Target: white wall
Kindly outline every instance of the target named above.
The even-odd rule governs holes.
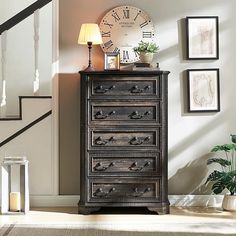
[[[193,0],[148,0],[97,0],[92,2],[93,6],[86,0],[60,0],[60,71],[63,73],[76,73],[87,65],[88,61],[87,56],[88,52],[86,46],[77,45],[77,39],[81,23],[94,22],[98,23],[107,11],[116,6],[129,4],[141,8],[149,14],[155,24],[156,36],[157,41],[160,46],[160,53],[155,57],[155,61],[159,62],[162,70],[170,70],[169,83],[169,194],[205,194],[210,192],[204,188],[203,184],[208,171],[205,164],[207,154],[213,145],[228,142],[229,133],[236,133],[236,109],[234,103],[236,96],[235,90],[236,86],[235,72],[234,72],[236,60],[236,26],[235,28],[236,16],[235,12],[236,6],[236,0],[201,0],[197,1]],[[215,15],[219,16],[220,22],[220,59],[209,61],[188,61],[183,59],[183,49],[186,43],[183,34],[183,18],[194,15]],[[186,112],[186,78],[183,73],[186,69],[195,68],[211,68],[214,67],[220,68],[221,98],[221,111],[218,113],[208,113],[190,114]],[[96,68],[103,68],[103,53],[99,46],[93,47],[93,63]],[[68,130],[60,135],[69,135],[72,139],[77,137],[77,131],[73,130]],[[79,107],[75,107],[69,111],[71,116],[78,112]],[[73,166],[73,161],[67,156],[61,156],[61,158],[67,158],[67,164]],[[74,185],[74,192],[78,192],[78,186]],[[63,118],[61,118],[61,125],[63,125]],[[76,176],[79,178],[79,171]],[[68,150],[72,147],[68,145]],[[70,184],[69,180],[66,184]],[[68,91],[67,95],[70,96]]]
[[[8,31],[7,36],[6,74],[7,88],[7,115],[16,115],[18,107],[18,95],[33,95],[34,65],[34,43],[33,36],[34,38],[33,15],[32,15]],[[40,31],[39,35],[40,39],[39,44],[39,60],[40,82],[40,95],[51,95],[51,76],[52,54],[52,3],[50,3],[40,10]],[[34,0],[0,0],[0,25],[4,22],[26,7],[36,1]],[[1,58],[1,51],[0,56]]]
[[[54,185],[57,184],[54,178],[55,168],[52,152],[52,143],[53,139],[52,130],[52,115],[50,115],[44,119],[12,140],[0,148],[0,162],[2,162],[5,156],[26,156],[27,160],[29,160],[29,171],[30,193],[32,195],[54,195]],[[26,126],[52,109],[51,99],[23,99],[22,106],[23,119],[18,121],[0,121],[0,130],[4,132],[5,135],[0,135],[0,142],[1,142]],[[11,191],[16,191],[18,186],[17,185],[17,174],[12,182],[14,189]],[[15,168],[15,172],[12,174],[14,178],[17,168]]]
[[[0,18],[0,22],[2,23],[9,19],[11,17],[18,13],[18,12],[22,10],[34,2],[34,0],[24,0],[20,2],[17,0],[2,0],[0,1],[1,5],[0,11],[1,13]]]

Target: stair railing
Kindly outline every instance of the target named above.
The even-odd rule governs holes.
[[[6,114],[6,65],[5,67],[6,61],[6,51],[7,45],[6,47],[7,39],[7,33],[6,31],[2,33],[1,40],[1,48],[2,52],[1,65],[2,69],[1,78],[2,79],[1,84],[1,93],[0,110],[0,116],[5,116]]]
[[[38,0],[8,20],[2,24],[0,25],[1,47],[1,55],[2,53],[1,62],[2,70],[0,82],[0,117],[5,117],[6,115],[7,95],[6,88],[7,84],[6,77],[6,65],[7,57],[6,59],[7,45],[7,31],[19,23],[33,14],[34,14],[34,61],[35,69],[34,67],[35,74],[34,72],[33,89],[33,94],[35,95],[39,95],[40,85],[39,66],[38,68],[39,48],[39,10],[53,0]]]

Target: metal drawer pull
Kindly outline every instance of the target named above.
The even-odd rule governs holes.
[[[110,137],[109,139],[105,139],[103,140],[100,136],[95,140],[95,144],[98,145],[105,145],[109,143],[110,142],[114,142],[115,141],[114,137]]]
[[[111,112],[107,114],[103,114],[103,111],[98,111],[95,115],[95,119],[105,119],[110,116],[115,114],[116,112],[115,111],[111,111]]]
[[[106,114],[105,116],[102,111],[98,111],[95,115],[95,118],[98,119],[105,119],[109,116]]]
[[[94,196],[99,197],[106,197],[110,194],[116,190],[113,186],[109,191],[105,192],[105,190],[104,192],[102,188],[98,188],[93,194]]]
[[[104,86],[100,85],[98,86],[94,89],[95,91],[95,93],[102,93],[103,94],[109,91],[110,90],[111,90],[115,89],[115,85],[113,85],[108,88],[104,88],[102,87]]]
[[[146,188],[142,191],[139,191],[137,187],[135,188],[134,188],[133,192],[134,190],[133,196],[136,197],[140,197],[146,193],[151,191],[151,188],[150,187]]]
[[[145,91],[146,90],[150,90],[151,88],[151,86],[150,85],[145,87],[144,88],[144,89],[137,88],[139,87],[136,85],[134,86],[130,89],[131,94],[132,93],[141,93]]]
[[[148,111],[143,114],[139,114],[138,111],[133,112],[131,115],[128,116],[132,119],[141,119],[145,116],[152,114],[150,113],[152,112]]]
[[[101,163],[97,163],[94,167],[94,170],[99,171],[104,171],[111,167],[115,165],[114,162],[112,162],[107,166],[102,166]]]
[[[131,94],[132,93],[141,93],[145,90],[138,88],[138,86],[136,85],[134,86],[130,89]]]
[[[129,143],[132,145],[140,145],[144,143],[145,142],[149,141],[151,139],[148,135],[148,137],[142,138],[144,139],[135,137],[131,139]]]
[[[138,166],[137,162],[134,162],[129,168],[130,171],[140,171],[144,169],[146,167],[150,166],[151,162],[150,161],[146,162],[143,166],[137,167],[137,164]]]

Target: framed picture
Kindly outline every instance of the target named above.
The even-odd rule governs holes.
[[[203,59],[201,60],[208,59],[219,59],[219,38],[218,21],[219,21],[217,16],[203,16],[205,17],[198,16],[195,16],[191,17],[186,17],[186,21],[187,43],[187,59]]]
[[[191,112],[215,112],[220,111],[220,94],[219,73],[219,69],[191,69],[187,70],[188,98],[188,111]]]
[[[108,52],[106,53],[105,54],[105,62],[104,69],[107,70],[119,70],[120,68],[120,54],[118,53]]]

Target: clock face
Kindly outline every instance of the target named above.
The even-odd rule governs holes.
[[[138,43],[142,40],[145,42],[153,41],[154,35],[154,28],[153,24],[151,20],[147,14],[141,10],[135,7],[131,6],[121,6],[115,8],[111,10],[105,15],[101,21],[99,26],[101,31],[103,42],[101,46],[104,52],[120,52],[120,59],[121,63],[131,63],[135,62],[139,60],[139,55],[133,51],[133,47],[138,46]]]

